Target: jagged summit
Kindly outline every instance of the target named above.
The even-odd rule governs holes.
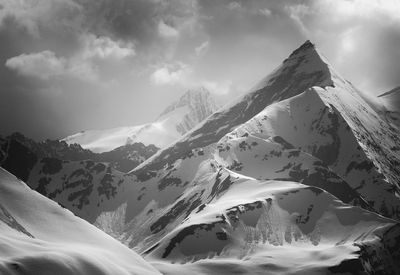
[[[292,57],[290,56],[295,55],[301,52],[303,52],[309,50],[314,50],[314,51],[316,50],[315,45],[316,44],[313,44],[310,40],[306,40],[301,46],[292,52],[292,54],[288,57]]]
[[[278,68],[264,78],[250,90],[254,92],[268,86],[272,86],[275,82],[283,82],[279,85],[291,84],[290,82],[305,84],[309,83],[308,87],[311,83],[315,86],[325,87],[328,86],[334,86],[334,82],[340,80],[343,82],[342,78],[338,75],[323,55],[318,50],[314,44],[308,40],[289,55]],[[273,99],[281,100],[295,95],[293,92],[289,94],[276,94]]]

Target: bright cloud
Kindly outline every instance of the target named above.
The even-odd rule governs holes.
[[[190,70],[187,65],[182,64],[178,64],[178,68],[173,68],[170,66],[164,66],[160,68],[159,68],[152,73],[150,77],[152,82],[156,84],[156,85],[175,84],[182,84],[187,81],[187,77],[190,71]]]
[[[161,20],[158,25],[158,31],[160,35],[160,36],[168,38],[173,38],[179,36],[179,31],[172,27],[173,26],[168,25]]]
[[[100,36],[102,37],[97,37],[93,35],[88,35],[85,39],[86,41],[85,50],[83,55],[88,58],[95,57],[103,59],[110,58],[121,59],[129,57],[132,57],[136,55],[133,43],[129,42],[130,43],[124,43],[120,41],[114,41],[108,37]]]
[[[9,0],[1,0],[2,8],[0,11],[0,26],[6,18],[12,18],[31,35],[35,37],[40,37],[40,28],[55,28],[68,26],[68,28],[79,29],[79,27],[82,23],[83,17],[81,16],[82,8],[78,1],[66,0],[36,0],[38,1],[24,0],[17,1]]]
[[[97,60],[108,60],[112,59],[119,60],[126,58],[135,56],[135,51],[132,43],[123,43],[114,41],[107,37],[96,37],[93,35],[87,35],[82,38],[84,41],[84,46],[82,50],[69,57],[59,57],[53,52],[48,50],[35,53],[23,54],[8,59],[5,64],[8,68],[13,70],[22,75],[34,77],[45,80],[54,77],[68,76],[88,81],[95,81],[99,80]]]
[[[208,40],[202,43],[202,44],[195,48],[195,51],[197,56],[201,56],[205,54],[208,50],[210,45],[210,43]]]
[[[43,79],[49,79],[50,77],[62,75],[66,69],[66,60],[55,56],[54,52],[48,51],[43,51],[38,53],[24,54],[17,56],[11,58],[6,61],[5,65],[9,68],[17,72],[22,75],[35,77]]]
[[[266,17],[270,17],[272,15],[272,11],[270,9],[264,8],[263,9],[259,9],[259,13],[265,16]]]
[[[219,95],[227,95],[230,91],[232,87],[232,81],[224,81],[220,82],[210,81],[204,81],[203,80],[202,85],[213,93]]]
[[[321,11],[329,12],[339,14],[345,17],[350,17],[354,18],[354,16],[360,17],[373,18],[377,15],[384,15],[386,19],[390,19],[398,21],[400,20],[400,1],[396,0],[373,0],[369,1],[361,0],[341,1],[329,0],[323,0],[321,1],[315,1],[315,7]]]
[[[230,2],[228,6],[229,9],[232,10],[241,10],[242,8],[241,4],[237,2],[233,1],[235,2]]]

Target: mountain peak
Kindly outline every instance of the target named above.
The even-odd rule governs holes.
[[[324,56],[320,53],[314,44],[309,40],[308,40],[295,50],[285,59],[281,65],[263,79],[250,90],[253,92],[271,86],[276,86],[279,81],[282,85],[277,86],[288,85],[288,81],[295,85],[302,84],[306,87],[318,86],[323,87],[330,86],[334,86],[334,82],[342,78],[338,76]],[[295,95],[292,91],[290,94],[285,96],[288,97]],[[282,99],[285,94],[281,93],[280,99]],[[296,92],[301,92],[304,90],[300,90]]]
[[[300,47],[293,51],[289,58],[298,54],[302,52],[303,52],[307,51],[312,50],[316,51],[315,44],[313,44],[310,40],[306,40]]]

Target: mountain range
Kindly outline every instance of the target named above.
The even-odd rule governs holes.
[[[154,268],[166,274],[400,274],[400,186],[400,130],[382,107],[381,100],[369,101],[359,90],[341,76],[309,40],[285,58],[282,64],[245,94],[218,110],[203,92],[198,98],[190,93],[166,109],[156,121],[133,131],[84,132],[64,139],[69,143],[81,143],[81,155],[90,154],[87,148],[98,152],[144,140],[162,148],[127,173],[116,170],[112,165],[86,159],[49,161],[44,158],[29,171],[28,184],[31,188],[52,199],[130,248],[134,265],[151,273]],[[25,235],[24,230],[35,236],[26,226],[28,217],[14,214],[9,210],[19,206],[10,201],[5,207],[15,219],[13,230]],[[180,133],[172,138],[164,138],[158,143],[147,139],[147,134],[157,138],[159,132],[153,131],[159,123],[170,132]],[[0,184],[6,186],[11,176],[3,172],[5,179]],[[33,206],[30,215],[41,215]],[[7,263],[0,263],[9,271],[13,266]],[[105,274],[135,274],[111,271]],[[24,185],[27,193],[39,196]],[[135,253],[141,254],[145,261],[138,259]],[[49,204],[49,199],[39,198]],[[86,226],[91,226],[74,217]],[[126,267],[125,262],[117,263]]]

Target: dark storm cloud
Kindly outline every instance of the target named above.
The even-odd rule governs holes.
[[[35,138],[60,137],[85,129],[103,128],[147,122],[158,115],[159,110],[189,87],[204,85],[221,98],[231,97],[245,91],[274,68],[294,49],[308,39],[312,40],[344,76],[362,89],[376,94],[400,84],[400,17],[398,1],[362,0],[290,0],[276,1],[246,0],[241,1],[183,0],[29,0],[22,1],[3,0],[0,9],[0,135],[17,130]]]
[[[100,122],[119,123],[110,117],[111,111],[106,102],[115,102],[114,97],[121,97],[121,101],[127,98],[131,100],[132,95],[123,97],[125,92],[116,91],[114,95],[109,92],[120,75],[129,77],[130,71],[135,70],[135,66],[147,65],[146,60],[161,54],[165,43],[159,33],[159,25],[162,21],[165,27],[174,30],[193,17],[195,6],[189,1],[163,1],[141,0],[132,1],[118,0],[87,1],[82,0],[43,0],[39,1],[8,1],[3,4],[0,13],[0,91],[2,107],[0,111],[2,134],[14,131],[21,131],[36,138],[51,137],[60,137],[86,127],[100,127]],[[101,119],[100,107],[107,117]],[[129,87],[119,87],[117,90],[125,90]],[[134,58],[138,64],[131,63]],[[97,112],[91,107],[97,107]],[[138,51],[143,54],[137,56]],[[92,121],[98,119],[97,124]],[[134,91],[135,87],[128,88]]]

